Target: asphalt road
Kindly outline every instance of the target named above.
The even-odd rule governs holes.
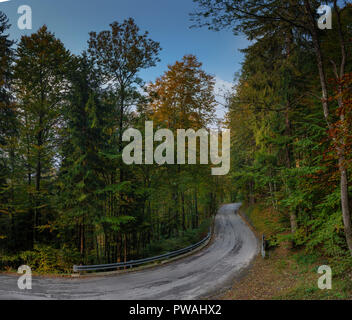
[[[130,299],[155,299],[168,300],[183,299],[187,300],[208,297],[231,285],[234,279],[240,275],[249,265],[258,252],[258,243],[255,236],[238,214],[236,214],[240,204],[227,204],[220,208],[215,220],[215,228],[214,239],[210,245],[192,255],[165,265],[134,272],[109,276],[84,278],[53,278],[33,277],[32,290],[20,290],[17,286],[18,276],[0,275],[0,299]]]

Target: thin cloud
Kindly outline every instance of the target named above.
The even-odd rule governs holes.
[[[215,86],[214,88],[216,99],[218,103],[216,110],[216,116],[221,120],[223,120],[225,115],[227,111],[226,102],[226,98],[229,94],[230,93],[234,91],[234,83],[222,79],[218,76],[215,76]]]

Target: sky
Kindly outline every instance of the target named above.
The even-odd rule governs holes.
[[[199,61],[203,63],[203,69],[215,77],[217,89],[222,88],[227,89],[231,87],[234,78],[234,74],[240,70],[243,56],[239,49],[246,48],[249,43],[244,36],[234,36],[229,29],[217,32],[211,31],[206,28],[189,28],[192,24],[189,14],[197,10],[197,5],[191,0],[59,0],[11,0],[7,2],[0,2],[0,9],[9,17],[11,25],[10,34],[12,39],[19,40],[22,35],[27,35],[38,30],[44,24],[60,39],[71,52],[78,54],[87,48],[88,32],[93,31],[97,32],[109,29],[109,24],[114,21],[121,22],[131,16],[142,31],[148,31],[152,40],[160,42],[162,49],[160,56],[161,62],[155,67],[144,70],[139,74],[145,82],[153,81],[165,72],[168,65],[180,59],[186,54],[193,54],[197,56]],[[20,5],[29,5],[32,9],[32,16],[33,30],[20,30],[17,26],[17,22],[20,16],[17,12]]]

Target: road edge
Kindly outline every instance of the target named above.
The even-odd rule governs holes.
[[[199,299],[204,300],[216,300],[220,299],[224,295],[226,291],[232,288],[236,281],[243,279],[249,272],[252,268],[254,264],[255,259],[257,258],[260,253],[260,238],[258,235],[258,233],[246,215],[241,209],[242,205],[233,213],[239,215],[242,220],[248,227],[252,232],[257,240],[256,253],[252,258],[248,265],[239,270],[237,275],[227,281],[228,283],[224,285],[221,289],[215,290],[215,291],[199,297]]]

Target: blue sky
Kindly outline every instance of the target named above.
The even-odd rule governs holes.
[[[142,31],[148,30],[152,39],[159,42],[163,49],[160,55],[161,61],[156,67],[145,70],[139,75],[146,81],[152,81],[166,70],[168,64],[172,64],[186,54],[195,54],[203,64],[203,69],[216,77],[219,86],[229,87],[234,77],[234,73],[240,70],[243,56],[238,49],[247,47],[248,41],[242,36],[235,36],[229,31],[222,31],[218,32],[210,31],[205,28],[197,29],[190,29],[191,23],[189,14],[195,11],[196,7],[192,0],[61,0],[13,0],[0,4],[0,10],[6,13],[12,25],[10,32],[12,38],[17,40],[24,34],[28,34],[35,31],[44,24],[59,38],[63,41],[66,47],[74,53],[78,54],[87,47],[88,32],[93,31],[101,31],[109,28],[109,24],[115,20],[121,22],[126,18],[133,17]],[[16,13],[19,5],[30,5],[33,13],[33,31],[22,31],[17,28],[17,21],[20,15]]]

